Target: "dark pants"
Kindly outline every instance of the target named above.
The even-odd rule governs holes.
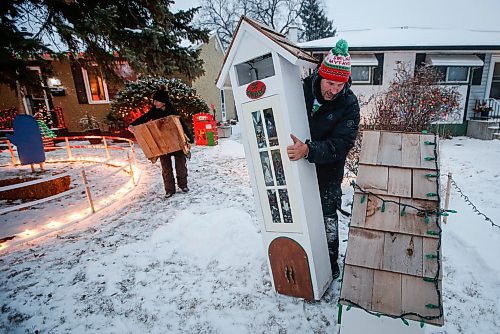
[[[338,220],[337,209],[341,207],[341,196],[342,198],[341,183],[330,182],[328,183],[320,183],[319,186],[326,233],[329,253],[331,263],[336,263],[338,258],[339,251]]]
[[[182,151],[176,152],[160,156],[160,161],[162,168],[162,175],[165,189],[166,193],[175,193],[176,191],[174,176],[173,172],[171,156],[175,158],[175,168],[176,172],[177,184],[180,188],[187,188],[187,178],[188,174],[186,162],[186,158]]]

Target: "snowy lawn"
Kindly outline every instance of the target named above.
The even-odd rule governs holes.
[[[165,199],[159,164],[153,165],[141,158],[143,173],[140,184],[129,195],[84,221],[58,232],[11,249],[0,257],[0,332],[13,333],[338,333],[336,319],[340,282],[334,282],[320,302],[311,302],[276,294],[272,287],[256,215],[243,149],[236,134],[230,139],[221,139],[217,147],[194,147],[192,159],[188,162],[190,191]],[[443,295],[445,314],[445,326],[438,329],[427,327],[426,333],[500,333],[500,228],[494,227],[472,211],[457,192],[453,190],[450,207],[459,211],[443,228]],[[443,175],[451,171],[458,185],[476,206],[500,226],[500,202],[496,193],[500,188],[500,142],[456,138],[441,142],[441,167]],[[348,211],[353,191],[345,182],[343,203]],[[341,216],[340,239],[346,240],[348,219]],[[11,223],[0,215],[0,232]],[[33,219],[37,210],[24,211],[26,219]],[[346,242],[341,242],[341,253],[345,252]]]

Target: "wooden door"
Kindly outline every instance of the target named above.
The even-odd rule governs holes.
[[[269,257],[276,291],[281,294],[313,300],[313,290],[307,254],[301,246],[294,240],[284,237],[278,237],[272,241],[269,247]]]

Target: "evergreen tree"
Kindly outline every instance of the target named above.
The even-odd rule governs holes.
[[[300,41],[309,41],[334,36],[336,31],[333,27],[333,22],[326,17],[323,7],[319,0],[304,0],[300,14],[304,30],[300,36]]]
[[[152,105],[151,97],[159,87],[164,86],[167,88],[169,99],[188,125],[193,124],[192,115],[202,112],[205,113],[210,111],[205,102],[197,95],[195,89],[185,84],[178,79],[169,79],[161,77],[146,76],[134,82],[127,82],[124,87],[118,94],[116,98],[112,103],[110,112],[106,117],[106,122],[112,130],[118,130],[126,127],[137,118],[149,110]]]
[[[56,136],[56,135],[46,124],[43,120],[37,120],[38,125],[42,136],[42,138],[55,138]]]
[[[203,73],[202,62],[198,57],[199,51],[180,45],[182,40],[188,40],[192,43],[208,40],[207,30],[193,28],[192,21],[198,8],[172,13],[169,8],[174,0],[113,0],[103,1],[95,0],[81,1],[67,0],[61,1],[39,0],[11,0],[0,2],[0,30],[2,34],[0,41],[0,83],[8,84],[15,89],[17,83],[28,86],[33,79],[25,67],[37,59],[41,63],[43,52],[50,56],[83,52],[86,58],[91,59],[98,64],[109,81],[115,81],[120,79],[115,72],[117,56],[126,60],[136,72],[163,75],[170,75],[177,71],[192,79]],[[47,43],[52,44],[49,50]],[[50,62],[45,63],[50,66]]]

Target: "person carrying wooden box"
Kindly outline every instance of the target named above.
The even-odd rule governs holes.
[[[162,169],[162,174],[165,190],[165,198],[169,198],[176,193],[176,188],[171,158],[174,157],[175,161],[175,165],[177,184],[181,191],[188,192],[187,179],[188,174],[186,158],[186,153],[182,150],[177,151],[161,155],[159,157]],[[153,106],[148,112],[141,116],[131,123],[128,129],[134,134],[134,126],[136,126],[151,121],[170,116],[180,116],[170,101],[166,90],[162,87],[153,94]],[[180,122],[185,135],[189,139],[189,143],[195,143],[191,132],[182,118],[183,117],[179,117]]]

